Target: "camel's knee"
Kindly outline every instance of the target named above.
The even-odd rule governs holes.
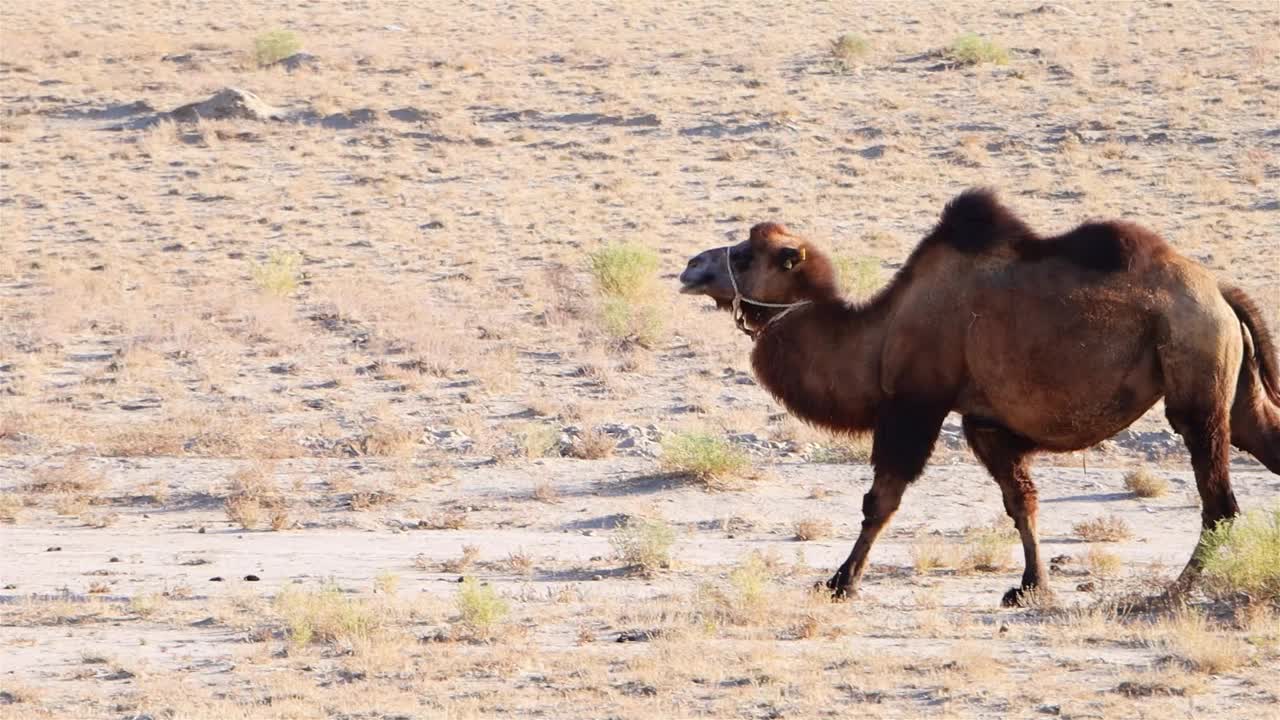
[[[862,497],[863,526],[878,526],[888,521],[900,506],[902,492],[887,492],[874,488]]]

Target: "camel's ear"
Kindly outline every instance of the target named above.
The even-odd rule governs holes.
[[[798,248],[786,247],[781,249],[778,256],[784,270],[790,270],[797,265],[805,261],[807,254],[805,248],[802,246]]]

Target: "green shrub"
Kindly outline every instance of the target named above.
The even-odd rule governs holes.
[[[1009,59],[1008,51],[999,45],[974,33],[966,33],[956,38],[948,49],[947,54],[950,59],[963,64],[972,65],[984,63],[991,63],[999,65],[1007,64]]]
[[[260,290],[269,294],[284,297],[293,292],[297,288],[298,273],[302,259],[301,255],[295,252],[276,249],[271,251],[266,262],[254,266],[252,273],[254,281]]]
[[[709,485],[717,485],[744,475],[750,466],[750,458],[746,453],[719,436],[704,432],[673,433],[663,439],[661,461],[664,468],[670,471],[685,474]]]
[[[617,244],[604,247],[590,255],[590,269],[602,294],[609,296],[627,299],[635,299],[644,294],[651,287],[659,265],[658,255],[649,248],[633,244]]]
[[[1244,595],[1256,602],[1263,601],[1280,602],[1280,505],[1268,510],[1256,510],[1238,517],[1231,521],[1223,521],[1207,533],[1203,550],[1205,579],[1210,592],[1218,596]]]
[[[387,631],[388,621],[386,616],[366,600],[346,597],[338,587],[328,586],[318,590],[306,590],[287,588],[277,595],[273,603],[274,610],[284,620],[288,640],[296,646],[305,646],[312,643],[343,646],[355,649],[367,646]]]
[[[301,48],[301,43],[296,34],[288,30],[275,30],[260,34],[254,38],[254,59],[260,67],[270,65],[298,52]]]
[[[675,531],[662,519],[630,518],[615,531],[609,541],[620,559],[630,567],[645,573],[651,573],[659,569],[671,567],[670,551],[675,541]]]
[[[461,584],[455,603],[460,615],[458,623],[473,640],[489,640],[495,637],[500,624],[510,610],[506,600],[499,596],[492,587],[480,583],[474,578],[468,577]]]

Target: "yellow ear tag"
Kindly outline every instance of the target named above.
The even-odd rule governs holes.
[[[803,246],[799,248],[799,260],[802,262],[806,260],[806,248]]]

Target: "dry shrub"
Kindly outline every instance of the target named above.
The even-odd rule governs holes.
[[[584,433],[570,448],[570,453],[574,458],[591,460],[609,458],[616,449],[618,441],[611,436],[598,430],[591,430]]]
[[[797,541],[821,540],[831,536],[833,529],[830,521],[823,519],[802,518],[793,524],[794,536]]]
[[[1093,575],[1105,578],[1114,576],[1119,573],[1122,566],[1121,557],[1101,547],[1092,546],[1084,553],[1083,563],[1086,568]]]
[[[601,248],[590,255],[589,266],[600,296],[599,321],[606,334],[616,339],[633,342],[643,347],[651,347],[660,339],[664,324],[665,306],[660,299],[655,284],[659,262],[657,253],[648,248],[633,244],[618,244]]]
[[[610,540],[618,557],[631,568],[646,574],[650,574],[660,569],[671,567],[672,560],[670,552],[675,540],[675,533],[671,526],[662,519],[630,518],[616,530]]]
[[[106,479],[102,472],[93,468],[82,458],[72,458],[60,466],[38,468],[32,472],[32,480],[22,488],[25,492],[36,494],[95,496],[106,487]]]
[[[447,560],[441,563],[441,568],[443,572],[450,573],[460,573],[464,572],[471,567],[479,556],[480,550],[478,546],[472,545],[463,545],[461,554],[458,558],[451,560]]]
[[[1078,537],[1087,542],[1095,543],[1100,542],[1118,542],[1126,540],[1132,536],[1132,532],[1128,523],[1121,517],[1115,515],[1101,516],[1077,523],[1072,527]]]
[[[549,480],[541,480],[534,483],[531,495],[533,499],[543,503],[552,504],[559,502],[558,495],[558,491],[555,485]]]
[[[532,556],[522,550],[509,553],[506,562],[507,567],[514,573],[527,577],[532,575],[534,568],[534,562]]]
[[[281,530],[288,526],[288,502],[272,479],[273,465],[262,463],[254,463],[235,472],[228,481],[224,503],[227,517],[242,528],[248,530],[256,529],[265,515],[272,530]]]
[[[444,511],[418,521],[417,525],[418,529],[437,530],[456,530],[465,527],[467,523],[467,517],[466,513],[453,511]]]
[[[0,523],[10,524],[15,523],[19,520],[25,506],[21,498],[10,490],[0,491]]]
[[[1170,485],[1166,479],[1144,468],[1141,468],[1127,474],[1124,478],[1124,486],[1137,497],[1146,498],[1154,498],[1162,496],[1167,493]]]

